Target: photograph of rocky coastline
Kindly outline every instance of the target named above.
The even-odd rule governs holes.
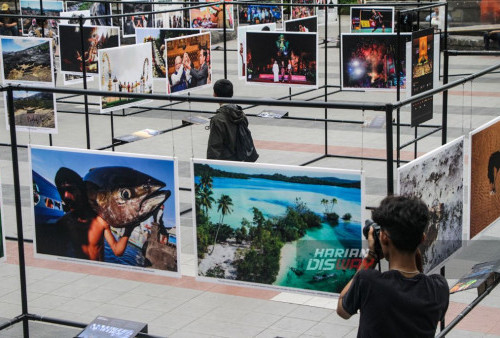
[[[270,286],[291,288],[319,292],[339,293],[355,273],[361,252],[362,178],[360,172],[343,170],[282,166],[201,160],[193,160],[193,164],[196,218],[195,222],[199,277],[230,281],[241,281]]]
[[[2,76],[4,82],[29,83],[37,82],[46,83],[53,83],[52,53],[50,48],[52,39],[48,39],[24,37],[1,37],[0,41],[2,58]]]
[[[422,253],[424,272],[427,273],[445,261],[455,252],[462,247],[463,232],[464,182],[464,138],[461,137],[403,166],[398,169],[399,181],[398,189],[400,195],[414,196],[423,200],[429,208],[431,215],[431,219],[425,233],[426,237],[420,249]]]

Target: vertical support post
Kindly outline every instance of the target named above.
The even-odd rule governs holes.
[[[443,317],[440,321],[440,331],[443,331],[445,328],[445,318],[443,315]],[[441,267],[440,271],[440,275],[444,277],[445,279],[446,275],[445,277],[446,274],[445,267],[446,266]]]
[[[324,101],[327,102],[328,100],[327,96],[328,94],[328,66],[327,68],[328,60],[328,3],[325,8],[325,28],[324,30],[325,36],[324,67],[325,80],[324,87]],[[324,108],[324,116],[325,120],[324,124],[325,140],[325,147],[324,151],[326,156],[328,155],[328,122],[326,121],[328,118],[328,108]],[[340,34],[340,24],[339,26],[339,36]],[[340,15],[339,20],[340,22]],[[319,54],[318,57],[319,59]]]
[[[414,146],[414,159],[418,158],[417,157],[418,143],[418,142],[419,141],[415,141]],[[418,126],[415,126],[415,130],[414,134],[415,140],[417,139],[418,135]]]
[[[49,145],[52,146],[53,145],[52,134],[49,134]]]
[[[226,17],[226,1],[224,0],[223,3],[223,34],[224,58],[224,79],[227,79],[227,36]],[[210,61],[211,63],[212,61],[212,57]]]
[[[387,195],[394,195],[394,185],[393,154],[393,128],[392,124],[393,106],[390,104],[386,104],[386,135],[387,169]]]
[[[18,250],[21,297],[22,315],[25,316],[28,314],[28,308],[27,293],[25,263],[24,242],[23,227],[21,203],[20,185],[19,164],[17,148],[17,139],[15,122],[13,96],[13,91],[12,86],[9,86],[7,90],[7,105],[11,142],[11,150],[13,173],[14,194],[15,200],[15,206],[17,229],[17,238]],[[29,337],[28,319],[23,317],[23,331],[24,337]]]
[[[85,58],[84,35],[84,23],[82,14],[79,17],[79,24],[81,44],[82,65],[83,77],[83,89],[87,91],[87,85],[86,64]],[[84,95],[85,122],[86,126],[86,133],[87,149],[90,149],[90,133],[89,118],[88,103],[88,99],[87,95]],[[102,101],[102,96],[98,98]]]
[[[41,31],[41,36],[44,37],[45,35],[45,27],[44,29],[45,24],[45,20],[42,20]],[[41,0],[39,1],[40,7],[40,15],[42,16],[44,15],[43,6],[43,0]],[[37,21],[38,24],[38,19],[36,19]],[[52,44],[50,47],[52,48]]]
[[[401,25],[400,27],[401,19],[401,15],[400,11],[397,11],[397,21],[396,19],[398,29],[396,37],[397,37],[397,41],[396,46],[397,50],[396,55],[396,77],[397,83],[396,100],[399,101],[400,99],[400,75],[399,77],[401,71],[400,66],[401,55],[400,54],[401,46],[400,48],[401,30]],[[400,165],[401,157],[401,141],[400,112],[400,108],[397,108],[396,142],[396,157],[397,167],[401,166]],[[391,122],[392,125],[392,119]]]
[[[448,16],[448,5],[446,2],[445,7],[444,30],[444,41],[443,45],[444,55],[443,85],[446,85],[448,83],[449,61],[449,56],[447,47],[448,35],[448,30],[447,28],[448,24],[447,20]],[[443,91],[442,118],[442,145],[447,144],[447,114],[448,108],[448,90]]]
[[[113,116],[114,118],[113,111],[111,111],[110,114],[111,131],[111,137],[112,151],[115,151],[114,140],[114,121]]]

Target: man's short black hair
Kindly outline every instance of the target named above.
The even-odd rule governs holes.
[[[380,225],[382,229],[386,230],[392,242],[397,249],[406,252],[414,252],[422,241],[422,237],[430,218],[429,210],[426,204],[416,197],[398,196],[388,196],[382,200],[381,205],[372,211],[372,217],[373,221]]]
[[[208,54],[206,49],[204,48],[201,49],[201,54],[206,58]]]
[[[215,82],[215,83],[213,87],[216,97],[232,97],[233,95],[233,85],[230,80],[224,79],[220,79]]]

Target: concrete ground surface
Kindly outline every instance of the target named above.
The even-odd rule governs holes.
[[[69,262],[33,258],[33,244],[25,243],[28,302],[28,313],[84,323],[88,323],[100,315],[149,323],[149,334],[172,337],[356,337],[359,319],[357,315],[346,321],[335,315],[336,297],[204,282],[195,280],[195,258],[192,213],[187,211],[180,218],[182,279]],[[325,137],[328,143],[328,153],[385,158],[385,129],[366,128],[359,124],[329,123],[326,134],[323,121],[289,119],[273,120],[250,117],[250,127],[260,155],[259,163],[299,165],[322,156],[325,151]],[[448,112],[448,141],[466,135],[472,130],[500,115],[500,74],[489,74],[450,90]],[[148,139],[119,146],[115,151],[178,157],[179,164],[179,186],[190,188],[190,159],[205,158],[208,132],[203,125],[192,125]],[[181,125],[182,119],[191,115],[209,116],[218,107],[214,104],[185,103],[174,106],[198,111],[193,113],[153,109],[169,102],[151,102],[144,104],[153,110],[133,115],[114,117],[114,136],[123,135],[145,128],[164,130]],[[464,244],[464,248],[446,263],[446,275],[451,285],[474,264],[500,258],[500,221],[484,231],[478,238]],[[500,337],[500,288],[497,288],[452,331],[449,337]],[[0,324],[21,314],[19,270],[16,241],[7,241],[7,261],[0,264]],[[386,162],[326,158],[308,165],[318,167],[364,170],[366,183],[365,206],[376,206],[386,193]],[[79,113],[58,113],[58,133],[52,136],[53,146],[86,148],[83,104],[59,103],[57,109],[77,111]],[[17,237],[11,153],[10,147],[2,146],[0,150],[0,170],[3,198],[3,229],[6,236]],[[289,87],[247,85],[237,78],[237,53],[231,50],[228,54],[228,78],[235,84],[235,96],[262,98],[276,98],[288,95]],[[30,177],[27,150],[19,147],[19,157],[24,238],[33,239],[34,229],[30,206]],[[450,74],[472,73],[499,63],[500,58],[492,56],[459,56],[450,58]],[[91,149],[97,149],[111,145],[110,115],[90,115]],[[371,102],[387,103],[396,101],[396,92],[344,92],[329,95],[329,101]],[[79,333],[80,329],[31,321],[30,337],[70,337]],[[371,111],[329,109],[328,118],[334,120],[370,121],[382,113]],[[452,294],[446,322],[450,321],[476,297],[475,290]],[[328,48],[327,67],[329,85],[339,86],[339,48]],[[324,118],[324,110],[293,107],[275,107],[289,112],[290,117]],[[17,132],[18,144],[49,145],[49,137],[44,134]],[[441,132],[419,141],[417,152],[421,155],[441,145]],[[213,51],[213,81],[223,77],[223,52]],[[23,337],[22,325],[17,324],[0,331],[0,337]],[[434,97],[435,118],[427,124],[441,124],[442,94]],[[325,83],[324,68],[325,62],[324,45],[319,46],[319,85]],[[191,192],[180,191],[180,211],[191,209]],[[401,128],[402,144],[414,138],[414,129]],[[303,100],[324,94],[322,89],[293,98]],[[0,143],[10,143],[10,132],[0,132]],[[413,147],[402,151],[402,159],[413,159]],[[402,122],[409,123],[409,107],[401,109]],[[193,91],[191,95],[212,95],[211,88]],[[255,107],[246,111],[249,115],[258,113],[267,107]],[[328,35],[335,38],[339,32],[333,26]],[[236,41],[230,41],[227,48],[236,49]],[[0,119],[0,130],[5,130],[5,119]],[[97,89],[97,78],[89,86]],[[300,88],[292,88],[292,93],[299,93]],[[70,100],[83,102],[82,97]],[[426,131],[419,127],[419,135]],[[461,77],[450,77],[450,82]],[[98,102],[94,96],[89,102]],[[90,111],[98,112],[93,105]],[[128,109],[127,114],[138,110]]]

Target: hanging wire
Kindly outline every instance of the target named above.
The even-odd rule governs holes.
[[[464,121],[465,115],[464,117],[465,111],[465,83],[463,83],[462,86],[462,134],[464,134]]]
[[[363,122],[361,125],[361,133],[362,131],[361,140],[361,169],[359,170],[363,171],[364,169],[364,138],[365,120],[365,111],[363,108],[362,113],[362,118]]]
[[[194,123],[192,123],[192,115],[191,102],[192,101],[188,100],[188,106],[190,118],[191,126],[190,126],[191,144],[191,159],[195,158],[194,157],[194,140],[193,133]],[[188,92],[188,97],[190,96],[190,92]]]
[[[170,114],[171,127],[171,131],[170,133],[172,137],[172,149],[173,155],[171,156],[175,157],[176,156],[175,145],[175,141],[174,132],[173,127],[174,129],[173,116],[173,112],[171,104],[169,108]],[[171,103],[172,103],[171,99],[170,102]]]
[[[472,92],[473,84],[473,80],[471,80],[470,85],[470,116],[469,127],[469,131],[473,130],[472,129],[472,117],[473,111],[472,112],[473,107],[472,105],[473,103],[473,96]]]

